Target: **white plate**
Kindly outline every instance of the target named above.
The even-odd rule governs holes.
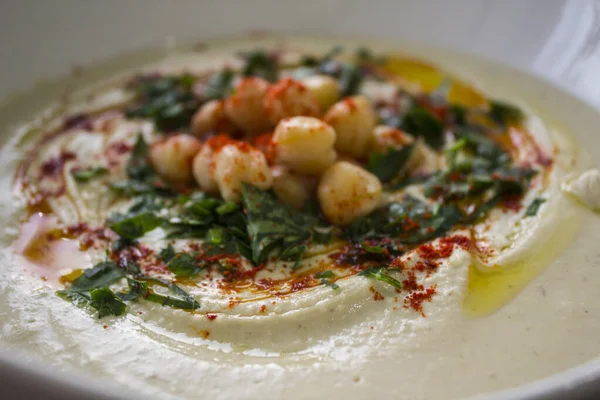
[[[0,10],[0,99],[6,98],[11,92],[25,90],[42,80],[68,74],[75,67],[86,66],[126,52],[145,47],[265,30],[315,36],[345,36],[421,42],[480,55],[548,80],[586,102],[587,106],[574,100],[570,104],[583,108],[583,120],[599,122],[597,111],[600,105],[600,2],[543,0],[533,1],[489,1],[467,0],[460,1],[312,0],[297,1],[265,0],[246,1],[138,0],[122,1],[40,0],[21,0],[13,3],[1,2]],[[3,394],[20,398],[105,398],[122,394],[129,399],[133,396],[119,388],[108,388],[83,376],[64,375],[37,361],[33,349],[27,353],[17,353],[3,349],[0,355],[0,382]],[[600,394],[600,361],[593,362],[529,385],[491,396],[492,399],[519,399],[598,398]],[[548,110],[561,109],[549,96]],[[537,93],[550,95],[557,90],[548,85],[547,91]],[[568,119],[568,110],[561,111]],[[15,108],[15,118],[21,117]],[[573,122],[583,126],[585,121]]]

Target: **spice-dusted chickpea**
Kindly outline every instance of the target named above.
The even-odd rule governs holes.
[[[149,151],[149,159],[155,171],[168,182],[178,185],[183,185],[192,180],[192,163],[201,146],[201,142],[191,135],[183,134],[178,134],[164,139],[151,145]]]
[[[206,103],[193,115],[191,123],[191,129],[193,134],[199,137],[210,132],[232,132],[235,128],[234,124],[226,117],[224,100],[214,100]]]
[[[315,186],[315,179],[295,174],[286,168],[281,166],[275,166],[271,168],[273,179],[273,188],[278,198],[295,208],[300,209],[304,206]]]
[[[213,150],[209,144],[204,144],[199,152],[195,157],[193,161],[193,175],[196,181],[202,190],[209,193],[218,193],[218,187],[211,170],[211,166],[214,154]]]
[[[249,183],[261,189],[265,190],[271,187],[273,182],[272,175],[265,158],[262,152],[251,146],[248,143],[238,142],[234,144],[229,144],[223,147],[214,155],[212,169],[214,178],[216,182],[222,197],[227,201],[232,201],[236,202],[240,201],[242,183]]]
[[[312,75],[302,80],[302,83],[306,86],[318,103],[322,111],[326,110],[334,104],[340,97],[341,92],[337,81],[332,77],[325,75]]]
[[[222,148],[227,145],[239,143],[224,133],[211,137],[203,144],[201,149],[195,157],[193,161],[193,175],[200,188],[206,192],[218,194],[219,190],[216,182],[214,178],[213,164],[214,155]]]
[[[334,128],[337,134],[335,149],[342,153],[357,158],[363,158],[369,153],[373,137],[373,128],[375,127],[377,120],[375,113],[368,99],[363,96],[353,96],[345,99],[333,105],[326,114],[324,120]]]
[[[382,185],[377,177],[364,169],[351,163],[340,161],[330,167],[321,178],[317,191],[322,211],[327,219],[334,224],[343,226],[348,224],[357,218],[367,215],[378,206],[382,192]]]
[[[320,113],[320,108],[315,98],[306,86],[301,83],[290,78],[284,78],[269,88],[264,100],[264,106],[271,123],[275,126],[281,119],[297,116],[318,116]]]
[[[248,133],[253,134],[262,133],[270,127],[270,123],[263,104],[265,96],[270,86],[268,82],[260,78],[250,77],[241,81],[237,86],[233,95],[226,99],[225,104],[225,112],[228,118],[236,124],[241,129]]]
[[[281,121],[275,129],[273,137],[277,162],[296,172],[309,175],[319,175],[335,161],[336,157],[334,146],[336,139],[336,134],[332,127],[317,118],[309,117],[293,117]]]

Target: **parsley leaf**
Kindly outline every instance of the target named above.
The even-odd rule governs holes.
[[[252,260],[256,266],[264,263],[272,252],[278,250],[285,255],[287,248],[301,245],[310,239],[311,233],[301,215],[293,215],[291,209],[275,198],[273,194],[261,190],[245,183],[242,187],[242,200],[247,213],[248,224],[247,231],[251,241]],[[292,258],[288,252],[288,257],[291,261],[299,259],[304,252],[295,250]]]
[[[108,169],[104,167],[95,167],[87,169],[73,171],[72,174],[75,180],[79,182],[86,182],[96,177],[102,176],[108,173]]]
[[[127,179],[111,183],[110,188],[119,193],[127,195],[134,195],[149,194],[163,196],[170,196],[174,193],[155,176],[153,169],[150,164],[148,156],[149,148],[142,135],[139,134],[126,167]]]
[[[342,97],[349,96],[357,94],[361,85],[363,78],[359,67],[355,65],[351,64],[343,64],[339,78],[339,84],[342,96]]]
[[[232,70],[228,69],[225,69],[212,75],[209,79],[202,93],[204,101],[207,101],[219,99],[222,99],[228,96],[232,90],[232,85],[234,74]]]
[[[93,267],[83,271],[81,275],[73,281],[67,289],[62,290],[55,292],[58,296],[66,300],[70,301],[78,307],[83,307],[87,305],[92,305],[94,298],[91,291],[107,288],[111,284],[120,280],[126,275],[125,271],[117,266],[114,262],[106,261],[97,264]],[[103,316],[99,311],[100,318]]]
[[[144,181],[151,177],[154,173],[149,161],[149,148],[142,135],[143,134],[139,134],[133,149],[131,153],[130,158],[126,167],[126,172],[129,178],[140,181]]]
[[[419,136],[423,137],[426,143],[433,148],[437,150],[441,149],[444,145],[444,127],[441,120],[426,109],[419,106],[415,106],[405,115],[400,125],[400,129],[415,136]]]
[[[541,198],[536,198],[530,203],[525,212],[525,216],[529,216],[531,217],[536,215],[539,210],[539,209],[544,202],[546,202],[546,200]]]
[[[201,306],[193,297],[173,283],[156,278],[144,277],[139,277],[136,279],[127,278],[129,288],[128,292],[119,293],[118,296],[125,301],[132,301],[138,299],[142,299],[159,304],[163,306],[168,306],[172,308],[186,310],[193,310],[197,309]],[[152,288],[155,285],[167,288],[171,291],[172,295],[157,292]]]
[[[335,290],[339,289],[339,285],[335,284],[331,279],[331,278],[335,278],[335,273],[330,270],[326,270],[328,271],[323,271],[318,273],[314,275],[315,278],[320,280],[321,283],[330,287]]]
[[[384,267],[371,267],[362,271],[357,275],[377,280],[388,284],[394,287],[395,289],[400,290],[402,289],[402,283],[396,279],[384,273]]]
[[[129,265],[127,270],[121,269],[114,262],[106,261],[86,270],[67,289],[56,292],[59,297],[72,302],[79,307],[89,305],[98,311],[100,318],[109,315],[122,315],[126,309],[125,301],[131,301],[139,298],[174,308],[189,310],[193,310],[200,307],[199,303],[185,291],[173,283],[162,279],[144,276],[136,264]],[[115,294],[109,289],[109,285],[120,280],[127,276],[129,291]],[[157,285],[169,290],[171,294],[156,292],[151,286]]]
[[[352,222],[346,230],[346,235],[350,240],[359,241],[372,238],[381,238],[392,237],[405,244],[418,244],[442,236],[463,219],[459,209],[452,205],[437,205],[432,207],[410,196],[406,196],[403,202],[394,202],[381,207],[365,217],[360,218]]]
[[[368,161],[367,169],[379,178],[383,183],[388,182],[397,177],[409,159],[414,148],[414,143],[410,144],[401,148],[402,149],[389,148],[386,153],[372,152]]]
[[[255,76],[265,79],[271,82],[275,82],[278,77],[278,64],[275,57],[263,50],[259,49],[253,51],[240,54],[245,61],[245,64],[242,70],[242,74],[246,77]]]
[[[164,262],[167,263],[172,259],[175,257],[176,253],[172,245],[170,243],[166,248],[162,249],[159,253],[158,258]]]
[[[108,226],[120,236],[126,239],[131,240],[136,239],[153,230],[160,226],[163,222],[163,219],[159,217],[153,212],[145,212],[134,215],[124,214],[117,213],[112,215],[111,216],[108,221]]]
[[[196,261],[194,254],[191,254],[182,252],[178,253],[168,261],[167,266],[177,277],[192,277],[200,272],[201,268],[199,267],[200,263]]]
[[[105,287],[119,280],[125,276],[125,271],[117,266],[113,261],[105,261],[95,265],[94,267],[84,270],[82,274],[72,282],[67,290],[73,292],[84,292],[92,289]]]
[[[91,297],[90,306],[98,311],[98,318],[102,318],[106,316],[112,315],[116,316],[121,315],[126,312],[126,304],[107,287],[102,288],[97,288],[91,289],[90,294]]]
[[[362,248],[369,253],[378,254],[384,254],[386,249],[382,246],[377,246],[369,245],[368,243],[364,242],[362,242],[361,245]]]
[[[521,123],[524,117],[523,112],[518,108],[510,104],[499,101],[490,101],[490,105],[489,114],[492,119],[498,123],[504,126]]]
[[[190,75],[157,75],[139,76],[132,82],[131,87],[136,93],[135,103],[126,110],[126,116],[130,118],[140,117],[145,118],[152,118],[158,130],[169,132],[188,127],[192,116],[200,104],[192,92],[192,88],[195,78]]]

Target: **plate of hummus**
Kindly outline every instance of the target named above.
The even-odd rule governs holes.
[[[135,51],[76,70],[68,77],[44,83],[7,101],[0,114],[7,121],[0,156],[2,163],[0,330],[3,365],[17,393],[30,393],[17,383],[28,373],[63,397],[94,396],[101,398],[341,398],[454,399],[484,396],[528,399],[592,393],[598,369],[600,306],[595,300],[600,274],[597,244],[600,234],[600,177],[596,109],[553,84],[515,68],[455,50],[402,41],[332,38],[260,32],[224,39],[186,41]]]

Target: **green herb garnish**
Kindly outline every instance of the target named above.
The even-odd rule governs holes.
[[[175,308],[190,310],[198,308],[199,304],[186,292],[173,283],[161,279],[144,276],[136,264],[132,264],[125,269],[118,267],[114,262],[106,261],[98,264],[91,268],[86,270],[67,288],[56,293],[59,297],[72,302],[79,307],[90,306],[98,311],[99,318],[109,315],[122,315],[126,310],[125,301],[131,301],[139,298]],[[130,288],[128,292],[113,293],[109,286],[120,281],[126,277]],[[170,291],[172,295],[158,293],[148,286],[148,284],[161,286]]]
[[[372,152],[368,161],[367,169],[379,178],[383,183],[388,182],[398,176],[409,159],[414,148],[414,143],[412,143],[399,149],[390,148],[384,153]]]
[[[126,271],[120,268],[113,262],[109,261],[105,261],[98,264],[91,268],[86,270],[77,278],[73,281],[69,287],[63,290],[57,291],[57,295],[64,299],[72,302],[79,307],[90,305],[93,300],[92,291],[106,288],[110,285],[120,280],[126,275]],[[94,307],[101,313],[103,313],[98,308]],[[100,299],[103,294],[98,294]],[[97,306],[99,301],[97,300]]]
[[[542,204],[546,202],[546,200],[541,198],[536,198],[530,203],[525,212],[525,216],[536,216]]]
[[[401,123],[400,128],[404,131],[413,135],[422,137],[428,145],[437,150],[439,150],[443,147],[445,142],[444,137],[444,127],[442,121],[436,116],[424,108],[419,106],[415,106],[405,115]]]
[[[255,76],[265,79],[271,82],[275,82],[278,78],[278,64],[276,58],[272,55],[263,50],[260,49],[241,54],[245,61],[245,64],[242,70],[242,74],[246,77]]]
[[[159,180],[150,164],[148,156],[149,148],[142,135],[139,134],[126,167],[127,179],[111,183],[109,187],[116,192],[125,195],[141,195],[145,194],[163,196],[170,196],[173,194],[171,190]]]
[[[159,130],[169,132],[188,127],[192,116],[199,107],[199,103],[192,91],[192,87],[195,81],[194,77],[190,75],[177,76],[173,75],[157,76],[152,75],[148,76],[140,76],[132,82],[131,87],[136,93],[136,99],[134,104],[126,110],[126,116],[130,118],[151,118]]]
[[[112,290],[107,287],[97,288],[91,289],[90,294],[91,299],[90,302],[90,306],[98,311],[98,318],[102,318],[111,315],[118,316],[125,313],[127,306],[121,299],[114,294]]]
[[[201,268],[201,263],[197,262],[194,254],[192,254],[181,252],[183,253],[178,253],[168,261],[167,266],[177,277],[190,277],[196,275],[200,272]]]
[[[128,292],[119,293],[118,296],[125,301],[131,301],[141,299],[159,304],[163,306],[168,306],[172,308],[186,310],[194,310],[199,308],[200,304],[191,296],[176,285],[158,278],[143,277],[139,277],[135,279],[127,278],[129,288]],[[153,285],[160,286],[169,289],[172,295],[159,293],[153,289]]]
[[[360,272],[358,275],[377,280],[388,284],[392,286],[398,290],[402,290],[402,283],[396,279],[388,275],[383,272],[385,269],[382,267],[371,267]]]
[[[207,83],[202,92],[203,98],[206,101],[222,99],[228,96],[233,90],[232,86],[234,74],[232,70],[228,69],[225,69],[212,75],[209,79]]]
[[[315,278],[320,280],[321,283],[332,288],[333,290],[339,289],[339,285],[335,284],[331,279],[336,277],[333,271],[329,270],[326,271],[323,271],[318,273],[314,275]]]
[[[73,171],[72,174],[75,180],[79,182],[86,182],[94,178],[104,175],[109,172],[107,168],[103,167],[94,167],[86,169]]]
[[[363,79],[360,69],[358,66],[351,64],[343,64],[339,77],[339,84],[341,92],[343,97],[357,94],[362,83]]]
[[[167,263],[172,259],[175,257],[176,253],[172,245],[170,243],[166,248],[162,249],[159,253],[158,258],[164,262]]]
[[[153,212],[144,212],[131,216],[131,215],[116,213],[111,216],[108,221],[108,226],[120,236],[130,240],[136,239],[153,230],[160,226],[163,222],[163,219],[159,217]]]
[[[308,242],[312,235],[310,228],[307,223],[311,218],[298,212],[294,212],[271,193],[262,191],[250,185],[244,184],[242,188],[242,200],[247,213],[248,224],[247,232],[251,240],[252,261],[257,265],[264,263],[272,252],[277,251],[282,254],[290,261],[296,261],[303,255],[302,246]],[[298,250],[290,251],[290,247],[298,247]]]
[[[492,119],[498,123],[505,126],[512,124],[516,124],[521,123],[524,117],[523,112],[518,108],[510,104],[499,101],[490,101],[490,105],[489,114]]]
[[[407,195],[404,202],[394,202],[378,209],[367,216],[353,221],[348,227],[345,233],[348,238],[355,241],[390,237],[395,238],[401,243],[415,245],[442,236],[462,220],[463,216],[455,206],[451,205],[443,206],[437,205],[433,207]]]
[[[84,271],[81,275],[72,282],[67,291],[74,292],[86,292],[92,289],[106,287],[124,277],[126,273],[123,269],[120,269],[113,261],[106,261],[97,264],[93,267]]]
[[[382,246],[376,246],[370,245],[365,242],[361,243],[361,245],[362,248],[369,253],[378,254],[384,254],[386,249]]]

